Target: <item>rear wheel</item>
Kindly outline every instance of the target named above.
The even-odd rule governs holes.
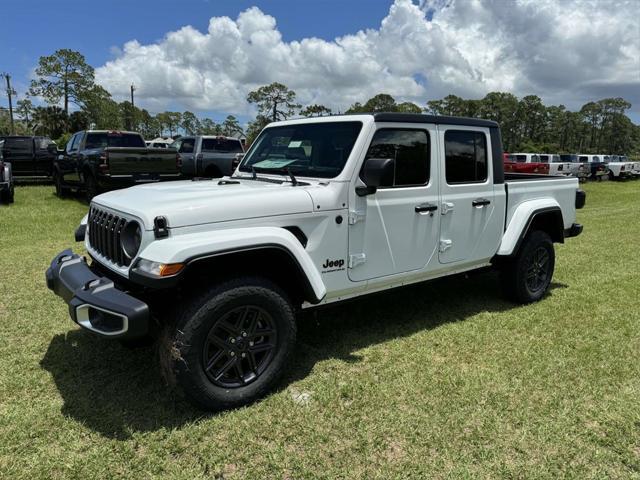
[[[545,231],[536,230],[527,234],[521,247],[515,258],[503,265],[501,272],[501,280],[504,292],[509,299],[521,303],[529,303],[540,300],[548,289],[553,275],[555,263],[555,254],[553,244],[549,235]]]
[[[0,192],[0,196],[3,203],[5,203],[9,204],[14,203],[14,187],[12,183],[9,188]]]
[[[266,279],[245,277],[214,286],[190,304],[178,320],[174,344],[180,353],[175,363],[178,382],[189,399],[199,406],[209,410],[218,410],[238,407],[252,402],[260,398],[273,388],[287,365],[295,343],[296,329],[294,310],[286,295],[275,285]]]
[[[608,175],[609,179],[609,180],[613,181],[615,178],[614,174],[612,173],[614,172],[609,171]]]

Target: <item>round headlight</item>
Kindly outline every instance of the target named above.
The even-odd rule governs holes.
[[[127,258],[133,259],[138,252],[141,244],[142,236],[142,230],[137,221],[129,221],[121,232],[121,245]]]

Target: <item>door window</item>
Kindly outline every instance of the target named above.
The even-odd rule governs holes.
[[[193,138],[187,138],[183,139],[178,151],[181,153],[193,153],[194,151],[195,139]]]
[[[397,187],[422,186],[428,184],[430,173],[430,149],[428,132],[424,130],[406,129],[380,129],[375,133],[365,158],[365,162],[371,158],[393,158],[395,162],[394,179],[387,185],[381,185],[381,187]]]
[[[485,134],[481,132],[471,131],[465,131],[447,130],[444,135],[445,151],[445,168],[446,180],[448,184],[472,183],[483,182],[487,180],[487,147]]]

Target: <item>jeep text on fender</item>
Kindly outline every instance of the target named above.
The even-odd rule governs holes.
[[[209,179],[144,185],[96,196],[75,237],[84,241],[90,261],[67,250],[56,256],[46,274],[48,286],[68,303],[72,319],[85,329],[107,338],[133,340],[156,332],[160,323],[168,324],[180,354],[174,365],[179,383],[192,401],[208,409],[232,408],[255,400],[271,389],[288,364],[296,336],[295,310],[492,265],[501,271],[505,293],[515,301],[525,303],[542,299],[554,273],[554,244],[581,233],[583,227],[575,223],[576,211],[586,200],[576,178],[545,175],[504,174],[500,132],[497,123],[483,120],[410,114],[382,113],[370,115],[346,115],[271,123],[262,131],[233,175],[219,180]]]

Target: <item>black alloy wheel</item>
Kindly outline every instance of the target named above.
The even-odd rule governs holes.
[[[249,305],[233,309],[217,320],[210,330],[207,337],[203,351],[203,367],[206,374],[212,383],[224,388],[235,388],[245,386],[256,380],[268,367],[273,358],[277,344],[277,333],[273,317],[261,307]]]
[[[545,288],[548,283],[548,279],[550,270],[550,257],[546,248],[539,246],[533,253],[530,258],[530,262],[527,270],[526,283],[528,289],[529,289],[533,295],[543,288]]]

